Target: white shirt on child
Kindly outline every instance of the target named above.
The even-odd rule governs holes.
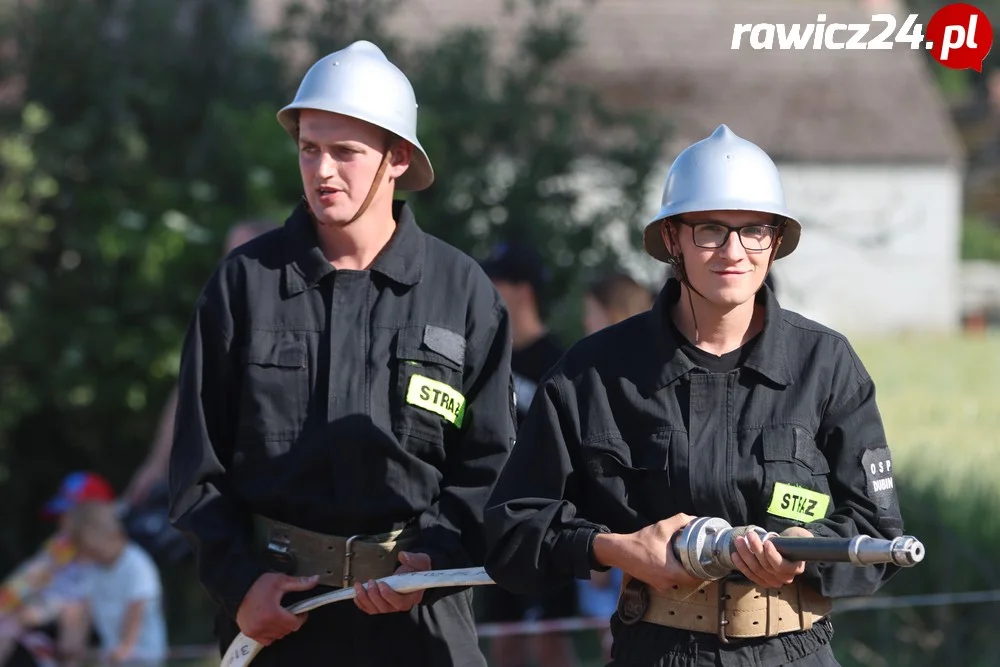
[[[166,626],[162,606],[162,588],[158,570],[154,562],[146,552],[135,543],[129,542],[117,560],[108,567],[95,566],[88,578],[88,600],[93,624],[105,651],[111,651],[118,647],[121,639],[127,608],[132,602],[140,600],[145,601],[142,623],[131,658],[138,661],[163,661],[167,653]]]

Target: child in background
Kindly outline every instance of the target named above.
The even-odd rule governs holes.
[[[53,640],[59,644],[86,645],[89,628],[79,612],[79,604],[85,592],[89,567],[80,561],[69,531],[67,512],[81,502],[94,501],[113,501],[114,493],[110,484],[102,476],[89,472],[73,472],[64,479],[57,494],[42,509],[43,519],[58,521],[58,529],[32,557],[15,569],[0,585],[0,666],[40,665],[53,664],[60,652]],[[73,663],[59,661],[63,666]]]
[[[157,567],[148,554],[128,538],[114,504],[106,502],[86,502],[70,511],[70,530],[81,557],[94,564],[94,571],[88,579],[88,588],[85,598],[87,613],[101,641],[102,652],[107,660],[113,665],[161,665],[165,663],[167,648],[166,626],[162,608],[162,587]]]

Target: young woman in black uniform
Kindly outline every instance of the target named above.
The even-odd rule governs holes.
[[[567,353],[539,388],[485,513],[489,573],[499,585],[515,592],[541,590],[615,566],[645,589],[648,602],[638,615],[615,614],[612,666],[837,665],[830,643],[833,633],[828,615],[831,598],[874,594],[896,571],[896,566],[790,562],[754,533],[736,539],[738,576],[718,581],[699,581],[686,574],[671,549],[669,541],[695,517],[719,517],[736,526],[754,525],[783,535],[892,538],[902,535],[903,524],[891,477],[891,460],[871,378],[846,338],[835,331],[781,308],[765,280],[773,261],[791,254],[799,240],[801,226],[787,210],[777,168],[764,151],[724,126],[679,154],[667,177],[661,210],[645,229],[644,246],[649,254],[675,268],[652,309],[583,339]]]

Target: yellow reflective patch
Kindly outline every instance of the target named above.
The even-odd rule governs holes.
[[[773,515],[806,523],[824,518],[831,497],[821,493],[800,487],[779,482],[775,484],[771,501],[767,511]]]
[[[456,390],[448,385],[415,373],[409,381],[406,397],[407,403],[427,410],[436,413],[457,427],[461,427],[465,412],[465,397]]]

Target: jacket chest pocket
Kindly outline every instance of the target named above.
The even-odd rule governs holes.
[[[629,443],[618,437],[587,443],[580,449],[587,473],[586,488],[581,494],[581,503],[590,519],[615,526],[617,530],[637,530],[649,524],[671,516],[678,511],[669,462],[672,433],[633,440]],[[628,506],[622,505],[623,499]]]
[[[466,400],[462,392],[465,345],[464,337],[447,329],[431,325],[407,327],[399,330],[395,348],[394,369],[395,379],[391,405],[393,429],[399,436],[408,435],[442,445],[446,435],[451,430],[461,429],[468,416],[466,412]]]
[[[243,355],[243,383],[239,417],[239,439],[255,441],[291,441],[299,435],[306,415],[310,386],[307,343],[302,334],[291,332],[252,331]]]
[[[805,524],[825,518],[833,511],[833,504],[828,477],[830,470],[829,463],[816,444],[812,435],[800,426],[783,426],[763,431],[762,446],[764,472],[762,489],[761,508],[766,517],[765,529],[779,531],[790,526]]]

